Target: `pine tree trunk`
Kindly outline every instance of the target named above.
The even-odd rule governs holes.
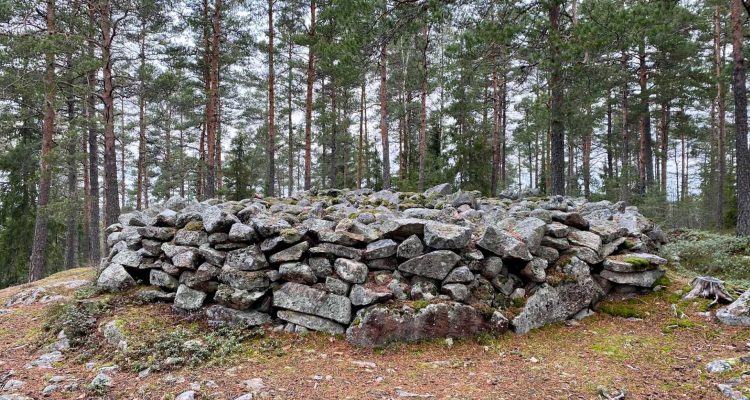
[[[40,159],[40,175],[39,192],[36,207],[36,213],[32,251],[29,270],[29,282],[38,280],[43,277],[48,235],[47,228],[49,217],[47,207],[49,200],[52,174],[50,161],[53,144],[53,139],[55,119],[55,97],[56,93],[55,72],[55,55],[49,47],[45,54],[45,98]],[[46,30],[48,38],[53,38],[56,33],[55,20],[55,0],[47,0],[46,11]]]
[[[606,146],[607,168],[606,175],[609,180],[614,179],[614,160],[612,146],[613,146],[612,139],[612,131],[613,127],[612,118],[613,115],[612,110],[612,105],[611,96],[608,92],[607,105],[607,121],[606,142]]]
[[[379,67],[380,71],[380,123],[382,150],[382,169],[383,189],[391,189],[390,168],[390,156],[388,132],[388,124],[387,120],[388,116],[387,91],[387,47],[384,43],[381,48],[380,61]]]
[[[549,82],[551,94],[550,110],[551,120],[551,190],[554,195],[565,195],[565,161],[564,156],[565,136],[562,111],[563,93],[561,74],[561,65],[559,44],[557,42],[559,39],[559,22],[561,5],[559,0],[553,0],[550,6],[549,13],[549,20],[551,29],[550,38],[550,52],[551,72]]]
[[[87,84],[87,100],[85,108],[88,131],[87,137],[88,145],[88,191],[89,223],[88,227],[89,235],[89,266],[97,266],[101,257],[101,249],[99,187],[99,176],[98,137],[95,119],[96,109],[96,81],[97,71],[93,69],[88,71],[86,76]],[[88,12],[90,19],[94,20],[95,16],[95,8],[90,3]],[[94,53],[93,44],[90,44],[88,50],[89,57],[94,58]]]
[[[111,24],[111,9],[110,0],[105,0],[100,3],[100,28],[102,36],[102,42],[101,49],[103,65],[103,77],[104,89],[101,97],[104,106],[103,115],[105,126],[104,136],[105,208],[105,216],[104,221],[106,226],[116,223],[120,213],[116,156],[116,140],[114,128],[114,118],[115,114],[113,90],[112,56],[111,51],[112,46],[113,32]]]
[[[500,153],[500,111],[497,69],[497,62],[493,63],[492,77],[493,121],[492,148],[492,161],[490,185],[490,196],[496,196],[498,193],[497,187]]]
[[[331,151],[330,158],[330,168],[329,173],[331,185],[334,188],[338,187],[337,176],[338,139],[337,141],[338,115],[336,89],[334,83],[334,79],[332,79],[330,86],[330,93],[332,112],[331,140],[330,147]]]
[[[120,200],[123,207],[125,206],[126,186],[126,173],[125,169],[126,149],[126,140],[127,134],[125,126],[125,116],[124,97],[120,97],[121,103],[120,113],[121,115],[121,120],[120,147],[120,178],[119,182],[120,188]],[[146,209],[148,206],[148,202],[146,199]],[[146,190],[143,192],[147,192],[147,188]]]
[[[725,147],[726,143],[725,124],[725,101],[723,83],[722,71],[724,63],[724,59],[722,50],[723,46],[721,39],[722,28],[721,23],[721,7],[716,5],[714,16],[714,44],[715,68],[717,92],[716,96],[717,114],[717,164],[718,174],[716,190],[716,203],[715,212],[716,228],[722,227],[724,212],[724,197],[726,174],[726,166]]]
[[[743,21],[745,16],[743,0],[732,0],[731,9],[733,59],[734,63],[733,74],[733,87],[735,108],[734,117],[735,123],[736,171],[737,215],[736,232],[738,236],[745,236],[750,235],[750,152],[747,139],[748,130],[747,119],[746,66],[743,51]]]
[[[221,32],[221,14],[222,0],[215,0],[213,13],[211,20],[210,60],[209,65],[208,78],[209,86],[206,128],[206,149],[207,155],[206,178],[204,192],[205,198],[214,198],[216,195],[216,157],[217,153],[216,149],[218,120],[218,103],[219,91],[218,84]]]
[[[288,54],[288,85],[287,92],[288,140],[288,188],[287,195],[291,197],[294,187],[294,149],[295,147],[293,134],[292,113],[292,95],[293,73],[292,53],[293,49],[293,41],[289,39]]]
[[[641,94],[640,136],[639,179],[639,194],[645,194],[647,189],[653,186],[653,155],[650,122],[649,100],[647,87],[648,79],[648,71],[646,65],[645,43],[641,43],[639,50],[639,81]]]
[[[70,202],[66,211],[66,236],[65,259],[64,268],[68,269],[77,267],[78,251],[78,220],[79,212],[77,185],[78,181],[77,172],[78,167],[76,158],[78,141],[74,130],[71,129],[68,134],[66,146],[67,150],[67,193]],[[69,123],[73,121],[75,117],[75,99],[73,94],[69,94],[67,101],[67,111]],[[70,68],[70,58],[67,63]]]
[[[628,90],[629,92],[627,80],[626,78],[623,83],[622,94],[622,140],[621,163],[622,169],[620,178],[621,192],[621,200],[627,202],[629,201],[630,195],[630,158],[628,116]],[[623,48],[621,56],[621,67],[624,74],[627,74],[627,67],[628,59],[626,51]]]
[[[669,137],[670,111],[670,101],[665,101],[661,106],[660,138],[661,144],[661,190],[665,197],[667,193],[667,166],[669,147],[668,149]]]
[[[274,60],[274,47],[273,0],[268,0],[268,37],[269,41],[268,46],[268,146],[267,150],[268,158],[268,171],[266,189],[266,196],[274,197],[274,192],[275,178],[275,83]]]
[[[315,56],[312,44],[308,48],[307,86],[305,114],[305,166],[304,189],[308,191],[311,187],[311,153],[312,133],[311,135],[312,123],[313,91],[313,87],[315,79]],[[310,38],[314,40],[316,28],[316,0],[310,0]]]
[[[423,28],[423,35],[422,64],[423,73],[421,87],[421,114],[419,144],[419,166],[418,189],[420,192],[424,191],[425,171],[425,165],[427,134],[427,94],[428,88],[427,84],[428,76],[428,64],[427,53],[429,42],[429,28],[426,22]]]
[[[364,111],[366,79],[363,76],[361,88],[359,108],[359,133],[357,155],[356,184],[357,189],[361,189],[362,185],[364,157]]]
[[[139,114],[139,149],[137,177],[136,209],[141,210],[143,205],[142,201],[144,193],[144,179],[146,179],[146,134],[145,111],[145,83],[144,79],[145,69],[145,21],[141,24],[139,58],[140,62],[138,92]]]

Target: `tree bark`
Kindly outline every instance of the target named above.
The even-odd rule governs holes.
[[[743,51],[743,29],[744,9],[743,0],[732,0],[731,7],[732,39],[732,52],[734,64],[733,73],[733,86],[735,109],[734,116],[735,124],[736,170],[737,215],[736,232],[738,236],[745,236],[750,235],[750,152],[747,139],[748,130],[747,119],[746,66]]]
[[[654,175],[653,174],[653,155],[650,118],[649,101],[649,97],[647,85],[648,81],[648,72],[646,64],[645,44],[642,42],[639,49],[639,77],[641,104],[641,112],[639,124],[640,130],[640,146],[639,169],[639,191],[641,195],[645,194],[647,189],[653,186]]]
[[[292,95],[293,73],[292,53],[293,49],[293,41],[289,39],[288,54],[288,84],[287,93],[288,139],[288,190],[287,195],[291,197],[294,186],[294,149],[295,147],[293,134],[292,111]]]
[[[141,210],[143,205],[144,185],[144,181],[146,179],[146,133],[145,110],[145,79],[144,75],[145,71],[145,22],[142,21],[139,44],[139,61],[140,61],[138,85],[139,121],[139,152],[137,174],[136,210]]]
[[[366,81],[363,76],[360,96],[359,111],[359,132],[357,156],[356,185],[357,189],[361,189],[363,176],[364,152],[364,110]]]
[[[67,192],[70,202],[67,207],[66,214],[66,236],[65,259],[64,267],[66,270],[77,267],[78,253],[78,214],[79,207],[78,203],[77,182],[77,171],[78,167],[76,158],[78,142],[75,130],[70,126],[67,139],[66,137],[67,157]],[[68,122],[71,126],[75,116],[75,98],[73,93],[69,93],[67,100],[67,106]],[[70,58],[68,57],[67,66],[71,68]]]
[[[89,265],[93,267],[99,264],[101,253],[100,216],[99,191],[99,177],[98,136],[95,118],[96,110],[96,81],[97,69],[92,69],[87,72],[86,78],[87,82],[87,100],[85,108],[88,131],[87,137],[88,143],[88,179],[89,183],[87,195],[88,196],[89,222],[88,228],[89,232]],[[95,20],[95,10],[93,4],[89,4],[89,18]],[[93,44],[89,44],[88,54],[93,60],[94,54],[94,49]],[[92,39],[89,43],[93,43]]]
[[[105,126],[104,134],[105,188],[105,225],[108,226],[117,222],[120,212],[116,156],[116,140],[114,126],[115,109],[114,104],[114,94],[112,66],[112,47],[113,35],[110,0],[102,0],[99,5],[100,28],[102,36],[101,48],[103,64],[103,79],[104,87],[102,95],[102,101],[104,106],[103,115]]]
[[[726,143],[725,124],[725,101],[722,72],[724,63],[723,48],[721,40],[722,27],[721,24],[721,7],[717,5],[715,9],[714,18],[714,49],[716,81],[717,95],[716,93],[717,116],[717,164],[718,174],[716,190],[716,202],[715,213],[716,227],[719,228],[722,226],[724,211],[724,197],[726,174],[726,166],[725,147]]]
[[[274,197],[275,173],[275,83],[274,60],[274,46],[273,42],[274,38],[273,9],[274,0],[268,0],[268,37],[269,41],[268,46],[268,145],[267,151],[268,157],[268,165],[266,189],[266,196]]]
[[[379,67],[380,71],[380,122],[382,153],[382,171],[383,189],[391,189],[390,154],[388,132],[388,126],[387,81],[387,45],[383,43],[380,53],[380,63]]]
[[[315,79],[315,57],[312,40],[314,40],[316,28],[316,0],[310,0],[310,37],[311,43],[308,48],[307,84],[305,116],[305,166],[304,189],[308,191],[311,187],[311,153],[312,133],[311,135],[312,123],[313,91],[313,87]]]
[[[55,71],[55,55],[52,49],[54,44],[50,43],[45,55],[45,98],[40,159],[40,174],[39,193],[36,208],[36,213],[34,233],[28,280],[30,282],[38,280],[43,277],[48,235],[47,228],[49,217],[47,208],[49,201],[52,174],[50,161],[53,144],[53,139],[55,119],[55,98],[56,94]],[[55,19],[55,0],[47,0],[46,11],[46,29],[47,37],[51,41],[56,34]]]
[[[216,154],[217,133],[218,121],[218,102],[219,92],[218,83],[219,65],[221,34],[221,14],[222,0],[215,0],[213,14],[211,17],[211,33],[209,73],[208,79],[209,85],[206,128],[206,147],[207,157],[206,176],[204,194],[206,198],[212,198],[216,196]]]
[[[428,76],[428,62],[427,53],[429,42],[429,27],[426,21],[423,30],[422,66],[423,73],[421,85],[421,116],[420,125],[419,148],[419,166],[418,189],[420,192],[424,191],[425,171],[425,163],[427,136],[427,106]]]
[[[630,159],[628,119],[628,98],[627,67],[628,58],[625,49],[623,49],[621,55],[621,59],[620,61],[623,72],[625,74],[622,88],[622,141],[621,163],[622,169],[620,178],[621,192],[621,200],[627,202],[629,201],[630,195]]]
[[[558,41],[559,39],[559,22],[561,5],[559,0],[553,0],[550,6],[549,13],[549,20],[551,28],[550,35],[550,44],[551,72],[549,82],[551,94],[550,110],[551,118],[551,186],[552,194],[557,195],[565,195],[565,188],[564,129],[562,112],[561,108],[563,99],[563,91],[561,79],[560,52]]]
[[[493,120],[492,147],[492,160],[490,184],[490,197],[498,195],[497,185],[498,181],[500,150],[500,105],[498,85],[497,66],[497,62],[493,63],[492,78]]]
[[[669,147],[668,149],[669,137],[670,111],[670,101],[665,101],[661,106],[660,136],[661,146],[661,169],[660,167],[661,176],[660,180],[662,193],[666,196],[667,192],[667,166]]]

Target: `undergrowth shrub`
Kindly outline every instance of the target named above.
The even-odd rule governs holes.
[[[750,237],[737,237],[732,235],[701,231],[682,231],[675,235],[661,250],[662,255],[669,260],[676,256],[679,258],[679,266],[673,262],[673,266],[692,276],[699,275],[709,275],[725,280],[729,283],[746,287],[750,287]]]
[[[206,364],[222,364],[231,356],[238,353],[242,348],[242,341],[256,333],[244,331],[241,327],[231,326],[224,326],[210,332],[198,331],[181,327],[173,330],[164,331],[157,335],[148,337],[144,340],[133,344],[129,350],[125,361],[138,371],[148,368],[155,370],[161,370],[169,367],[165,361],[169,359],[176,360],[177,364],[193,367]]]

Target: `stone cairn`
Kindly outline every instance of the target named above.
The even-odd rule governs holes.
[[[177,311],[204,312],[210,324],[266,325],[292,332],[319,331],[345,335],[350,342],[362,346],[381,346],[394,341],[412,341],[435,337],[466,337],[484,332],[501,333],[510,329],[521,334],[550,323],[585,316],[608,292],[635,293],[649,291],[663,274],[665,260],[653,254],[665,240],[663,233],[635,209],[624,204],[564,197],[507,199],[483,198],[478,192],[452,191],[450,184],[442,184],[420,193],[363,190],[330,190],[303,192],[286,199],[259,198],[223,202],[216,200],[197,202],[175,197],[152,209],[127,213],[106,230],[109,255],[102,263],[96,285],[104,290],[123,291],[142,283],[151,284],[137,294],[145,301],[169,301]]]

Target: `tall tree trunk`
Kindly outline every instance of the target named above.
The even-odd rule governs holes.
[[[126,174],[125,170],[126,148],[126,140],[127,134],[125,126],[125,116],[124,97],[120,97],[121,103],[121,113],[120,148],[120,178],[119,182],[120,186],[120,202],[124,208],[126,201],[125,197],[126,195]],[[148,207],[148,203],[146,200],[146,207]]]
[[[686,141],[685,132],[684,126],[680,131],[681,153],[681,171],[682,169],[681,178],[682,182],[681,187],[681,198],[684,200],[688,197],[688,157]],[[681,113],[684,119],[684,111]]]
[[[591,156],[592,142],[593,132],[589,130],[584,136],[583,140],[582,149],[582,168],[583,182],[584,186],[583,188],[584,196],[589,200],[591,193],[590,187],[591,179]],[[591,109],[589,107],[589,113],[591,113]]]
[[[493,197],[498,195],[497,185],[498,181],[500,150],[500,105],[498,85],[497,66],[497,62],[493,62],[492,79],[493,119],[492,148],[492,160],[490,184],[490,196]]]
[[[335,80],[331,78],[330,93],[332,112],[331,140],[330,147],[331,151],[330,158],[330,169],[329,171],[331,186],[335,188],[338,187],[337,175],[338,169],[337,165],[338,149],[338,142],[337,138],[338,126],[338,115],[336,86],[334,84]]]
[[[624,78],[622,90],[622,140],[621,163],[622,169],[620,178],[621,192],[621,200],[627,202],[629,201],[630,195],[630,160],[629,147],[628,106],[628,86],[627,79]],[[623,48],[620,63],[624,74],[627,74],[627,69],[628,57],[626,52]]]
[[[610,180],[614,178],[614,160],[612,148],[612,138],[613,122],[612,118],[613,114],[611,96],[608,92],[607,105],[607,120],[606,143],[606,148],[607,166],[606,177]]]
[[[292,40],[289,40],[288,55],[288,86],[287,94],[288,138],[288,191],[287,195],[291,196],[294,186],[294,143],[292,117],[292,94],[293,72],[292,56],[293,44]]]
[[[311,41],[308,51],[307,82],[307,87],[305,113],[305,168],[304,189],[308,191],[311,187],[311,150],[312,136],[311,132],[312,126],[313,88],[315,77],[315,56],[312,41],[314,40],[316,28],[316,0],[310,0],[310,29],[309,34]]]
[[[48,235],[47,228],[49,216],[47,208],[49,201],[52,174],[50,161],[53,144],[53,139],[55,119],[55,97],[56,93],[55,72],[55,56],[52,50],[53,44],[49,42],[45,57],[45,98],[40,159],[40,174],[39,193],[36,208],[36,213],[34,233],[28,280],[30,282],[38,280],[43,277]],[[48,39],[52,41],[56,34],[55,19],[55,0],[47,0],[46,11],[46,30]]]
[[[551,117],[551,186],[552,194],[557,195],[565,195],[565,177],[564,140],[565,140],[562,110],[563,90],[561,79],[561,64],[559,44],[557,42],[559,39],[559,22],[561,5],[559,0],[552,0],[549,11],[549,21],[551,29],[550,36],[550,44],[551,72],[549,82],[551,93],[550,111]]]
[[[425,20],[425,25],[423,28],[423,36],[422,61],[423,73],[421,85],[421,114],[419,144],[419,166],[418,189],[420,192],[424,191],[425,171],[425,162],[427,138],[427,102],[428,80],[428,62],[427,53],[429,42],[429,26]]]
[[[744,9],[743,0],[732,0],[731,7],[732,39],[732,51],[734,64],[733,75],[733,86],[735,109],[734,115],[735,123],[736,170],[737,216],[736,234],[740,236],[750,235],[750,152],[747,139],[748,130],[747,121],[746,66],[743,51],[743,31]]]
[[[359,133],[357,155],[356,184],[357,189],[361,189],[362,185],[364,161],[364,111],[366,80],[363,76],[361,88],[359,108]]]
[[[212,198],[216,196],[216,152],[218,117],[218,101],[219,93],[218,82],[220,50],[221,34],[221,14],[222,0],[215,0],[213,14],[211,18],[211,35],[209,73],[209,94],[207,111],[206,132],[206,149],[207,155],[206,178],[204,192],[205,197]]]
[[[103,117],[105,125],[104,136],[104,150],[105,199],[105,225],[109,226],[117,222],[120,211],[118,195],[118,183],[116,157],[116,140],[114,126],[115,109],[114,104],[112,62],[112,45],[113,35],[110,0],[101,0],[100,5],[100,28],[102,36],[101,49],[103,64],[103,80],[104,86],[102,96],[103,108]]]
[[[139,150],[137,174],[136,209],[141,210],[143,206],[144,186],[144,181],[146,179],[146,133],[145,110],[145,64],[146,60],[145,53],[145,21],[143,21],[141,27],[139,45],[139,57],[140,65],[138,75],[138,96],[139,118]]]
[[[380,122],[382,153],[382,171],[383,189],[391,189],[390,155],[388,132],[388,126],[387,81],[387,45],[383,43],[380,53],[380,61],[379,65],[380,73]]]
[[[639,78],[641,103],[640,128],[640,133],[639,182],[639,193],[644,195],[647,189],[653,186],[653,154],[650,123],[649,96],[647,87],[648,79],[648,71],[646,65],[645,43],[641,42],[639,49]]]
[[[660,139],[661,143],[660,147],[661,151],[661,169],[660,167],[661,176],[660,180],[661,186],[661,190],[666,198],[667,192],[667,166],[669,147],[668,149],[669,137],[670,111],[670,102],[667,100],[662,103],[661,108],[660,135]]]
[[[725,124],[725,101],[722,72],[724,63],[723,49],[723,45],[721,41],[722,28],[721,23],[721,7],[717,5],[715,9],[714,18],[714,46],[715,68],[717,95],[716,93],[717,117],[717,163],[718,175],[716,189],[716,202],[715,213],[716,227],[721,228],[724,214],[724,197],[726,174],[726,166],[725,147],[726,143]]]
[[[266,196],[274,197],[275,169],[275,83],[274,60],[274,46],[273,42],[274,36],[273,11],[273,0],[268,0],[268,37],[269,41],[268,46],[268,146],[267,150],[268,158],[268,171],[266,189]]]
[[[67,194],[70,200],[66,212],[66,239],[65,258],[64,269],[76,268],[78,257],[78,220],[79,212],[77,185],[78,181],[77,172],[78,166],[76,158],[77,154],[78,138],[75,130],[71,127],[69,127],[68,137],[66,138],[67,156]],[[75,117],[75,99],[74,94],[68,94],[67,103],[68,124],[71,125]],[[67,66],[70,67],[70,58],[68,58]]]
[[[97,126],[95,117],[96,111],[96,77],[97,73],[96,69],[92,69],[87,72],[86,78],[87,82],[87,99],[85,108],[88,131],[87,137],[88,145],[88,178],[89,184],[88,191],[89,223],[88,227],[89,233],[89,266],[96,266],[100,262],[101,254],[101,249],[99,187],[99,159]],[[95,18],[95,9],[91,4],[89,10],[89,15],[92,20]],[[93,44],[88,47],[88,56],[94,58],[94,51]]]

